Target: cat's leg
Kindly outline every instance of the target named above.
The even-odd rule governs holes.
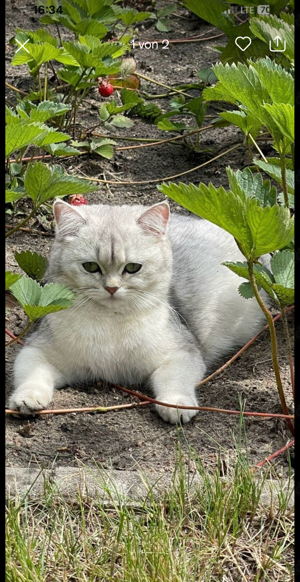
[[[200,351],[193,350],[192,353],[182,350],[172,354],[151,376],[151,383],[156,399],[167,403],[186,406],[198,406],[195,390],[195,386],[204,376],[206,368],[202,357]],[[181,409],[171,408],[160,405],[155,405],[159,414],[164,420],[173,424],[180,422],[186,423],[197,414],[196,410]]]
[[[65,380],[60,372],[52,365],[47,361],[43,352],[39,348],[31,346],[25,346],[18,355],[15,362],[14,371],[14,379],[15,389],[10,397],[8,405],[11,409],[18,411],[24,414],[32,414],[34,411],[46,408],[51,402],[54,388],[62,387],[65,383]]]

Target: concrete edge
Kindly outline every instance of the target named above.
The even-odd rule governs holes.
[[[154,473],[145,473],[137,471],[122,471],[90,468],[64,467],[57,467],[52,469],[44,469],[12,467],[6,467],[6,497],[22,497],[26,495],[31,498],[39,497],[44,492],[47,481],[61,494],[67,498],[73,496],[80,492],[83,497],[87,497],[100,499],[103,504],[108,505],[116,503],[125,503],[129,505],[142,505],[147,497],[153,495],[157,497],[169,488],[174,478],[173,474],[167,473],[161,475]],[[286,494],[290,491],[287,505],[288,509],[292,509],[294,504],[294,485],[286,479],[280,482],[276,480],[266,480],[263,486],[260,501],[260,505],[267,507],[278,505],[279,501],[278,496],[280,490],[284,489]],[[189,476],[189,484],[191,492],[203,484],[203,479],[196,473]],[[222,478],[225,483],[229,479]]]

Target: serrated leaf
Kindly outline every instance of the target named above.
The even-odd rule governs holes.
[[[262,126],[262,122],[256,118],[249,114],[247,114],[243,111],[231,111],[229,112],[221,112],[220,115],[221,118],[237,126],[247,135],[251,134],[254,139],[258,135],[260,130]]]
[[[21,276],[22,278],[22,275],[14,273],[13,273],[10,271],[6,271],[5,274],[5,290],[8,290]]]
[[[239,293],[243,298],[248,299],[255,297],[254,292],[252,286],[250,282],[245,282],[241,284],[240,284],[238,288]]]
[[[258,264],[253,264],[253,271],[255,278],[257,284],[259,288],[263,288],[271,297],[275,298],[272,289],[273,282],[271,278],[272,274],[267,268],[262,265]],[[248,267],[246,262],[238,262],[234,263],[230,262],[223,262],[222,264],[228,268],[233,272],[239,276],[249,280],[249,274]]]
[[[215,188],[211,183],[207,186],[201,183],[198,188],[192,184],[187,185],[182,183],[177,184],[171,183],[167,184],[163,183],[157,189],[189,210],[197,215],[207,219],[219,226],[234,236],[246,256],[250,256],[252,245],[252,239],[251,232],[246,220],[246,206],[244,201],[236,194],[230,191],[227,193],[223,187]]]
[[[251,65],[257,72],[274,103],[282,103],[294,105],[294,78],[288,71],[274,61],[267,57],[254,62],[251,61]]]
[[[73,194],[85,194],[94,190],[95,188],[86,181],[82,179],[63,173],[62,169],[56,166],[52,167],[46,165],[41,162],[36,162],[28,166],[24,178],[24,185],[28,196],[34,201],[36,206],[40,205],[50,199],[57,197],[62,197]]]
[[[250,228],[253,242],[251,252],[252,258],[257,258],[261,255],[270,253],[279,250],[288,244],[292,239],[294,235],[294,226],[293,219],[291,219],[289,209],[277,205],[271,206],[267,206],[263,208],[257,205],[257,201],[253,199],[246,199],[247,206],[246,219],[247,224]]]
[[[52,60],[56,60],[63,63],[63,64],[75,66],[77,65],[76,59],[72,56],[73,55],[62,48],[58,48],[47,42],[43,42],[43,44],[36,44],[26,43],[26,52],[24,48],[14,54],[11,64],[15,66],[27,63],[30,65],[33,73],[36,73],[43,63],[48,62]]]
[[[138,96],[135,92],[125,88],[123,88],[120,93],[121,99],[123,104],[135,106],[135,105],[143,102],[143,99]]]
[[[238,170],[235,172],[228,166],[226,170],[229,182],[230,189],[240,195],[240,188],[247,198],[253,197],[260,201],[261,206],[272,205],[276,204],[277,192],[275,187],[271,187],[269,180],[263,181],[260,174],[254,174],[248,167],[242,171]]]
[[[51,155],[59,156],[72,155],[76,155],[81,153],[80,150],[62,143],[55,144],[51,144],[45,145],[43,146],[46,152],[47,150]]]
[[[25,277],[20,277],[10,288],[12,293],[24,310],[30,320],[33,321],[50,313],[62,310],[70,306],[75,296],[73,292],[64,286],[59,284],[48,284],[43,287],[37,282],[32,279]]]
[[[292,62],[294,61],[294,26],[286,22],[282,19],[273,14],[269,14],[268,16],[261,16],[258,18],[251,18],[250,23],[250,29],[257,37],[269,45],[271,43],[272,48],[276,50],[277,48],[282,50],[284,47],[284,56]],[[277,36],[281,39],[280,45],[273,41]]]
[[[6,133],[5,156],[8,157],[14,152],[23,148],[32,143],[36,143],[36,140],[40,138],[40,139],[47,134],[48,128],[38,123],[28,123],[27,121],[21,122],[22,123],[9,125],[6,128]]]
[[[294,302],[294,289],[290,289],[282,286],[278,284],[273,284],[273,288],[280,302],[281,303],[286,306],[288,305],[292,305]]]
[[[294,289],[294,281],[295,275],[294,271],[295,265],[295,260],[294,253],[289,250],[283,250],[275,253],[271,259],[271,266],[274,277],[276,283],[290,289]]]
[[[254,159],[254,164],[260,168],[271,177],[275,180],[282,186],[282,178],[280,165],[274,162],[273,158],[271,163],[267,163],[262,160]],[[286,169],[286,179],[288,191],[290,194],[294,195],[294,172],[290,169]]]
[[[28,251],[15,252],[15,258],[20,268],[30,277],[37,281],[41,281],[45,275],[48,264],[47,259],[43,256],[36,252],[32,252],[28,250]]]
[[[293,143],[295,139],[294,130],[295,123],[294,114],[294,106],[289,104],[281,103],[280,104],[276,103],[277,104],[265,104],[264,107],[271,116],[273,120],[276,124],[278,128],[281,133],[288,141],[288,142]]]
[[[47,127],[47,132],[46,130],[45,134],[40,136],[35,139],[35,144],[41,147],[45,145],[67,141],[70,137],[69,135],[61,132],[58,132],[55,128],[49,127]]]
[[[54,103],[51,101],[44,101],[39,103],[37,107],[33,109],[30,113],[30,121],[38,121],[43,122],[53,117],[64,114],[71,109],[70,105],[62,103]]]

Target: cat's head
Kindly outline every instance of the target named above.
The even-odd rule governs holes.
[[[61,200],[57,200],[54,205],[54,212],[56,224],[56,236],[49,263],[48,280],[62,283],[74,290],[80,295],[93,300],[111,310],[125,313],[136,309],[141,310],[149,309],[165,298],[169,290],[172,274],[172,255],[170,243],[166,232],[169,218],[169,207],[166,201],[149,207],[135,206],[82,205],[74,207]]]

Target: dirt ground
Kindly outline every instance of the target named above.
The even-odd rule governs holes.
[[[222,466],[224,471],[236,460],[235,442],[239,442],[239,417],[209,412],[200,412],[184,429],[166,424],[149,405],[139,408],[99,414],[81,414],[53,415],[24,419],[6,418],[6,439],[7,465],[50,467],[54,464],[73,466],[79,461],[89,464],[96,461],[104,467],[120,470],[142,470],[160,473],[173,470],[180,441],[185,462],[189,463],[189,447],[195,450],[206,467],[215,467],[219,451],[224,462]],[[60,163],[71,173],[117,181],[129,181],[133,183],[101,185],[99,189],[86,197],[89,203],[106,202],[111,204],[128,203],[150,204],[164,199],[156,188],[156,183],[138,184],[133,182],[166,178],[200,165],[240,140],[241,147],[202,168],[179,178],[184,183],[212,182],[216,186],[228,187],[225,169],[229,164],[233,169],[241,169],[250,163],[241,133],[232,127],[205,131],[201,138],[201,152],[197,154],[179,141],[149,148],[117,150],[111,161],[95,156],[77,156]],[[256,342],[226,371],[202,387],[199,393],[199,405],[238,410],[240,397],[247,411],[282,413],[272,366],[269,335],[266,330]],[[196,71],[203,67],[208,67],[219,59],[213,46],[226,42],[224,37],[213,41],[169,44],[170,50],[148,50],[134,49],[133,54],[139,71],[159,81],[172,85],[194,81]],[[24,2],[21,8],[13,1],[6,2],[6,82],[27,92],[31,83],[26,66],[12,67],[10,61],[16,49],[8,44],[14,33],[15,27],[37,30],[40,26],[37,17],[33,16],[33,2]],[[248,449],[251,463],[255,463],[284,446],[291,436],[282,420],[262,420],[249,417],[245,422]],[[131,402],[133,398],[109,386],[99,385],[63,389],[55,392],[54,408],[116,405]],[[160,33],[153,27],[140,27],[140,39],[183,39],[194,35],[213,36],[217,30],[182,10],[172,17],[173,31],[168,33]],[[15,251],[28,250],[48,254],[53,236],[46,236],[40,223],[36,219],[30,224],[37,234],[20,232],[9,238],[6,246],[8,270],[18,270],[14,255]],[[137,117],[131,130],[118,130],[117,135],[165,139],[172,135],[160,131],[151,122]],[[282,378],[288,403],[291,411],[291,389],[283,335],[280,322],[276,324]],[[100,98],[94,93],[79,113],[80,125],[87,128],[97,124],[97,111],[91,104],[100,105]],[[6,327],[17,336],[26,324],[22,309],[12,308],[7,311]],[[18,347],[14,345],[6,351],[6,394],[12,390],[12,366]],[[272,463],[278,476],[285,476],[288,471],[287,457],[284,453]],[[8,224],[20,220],[20,216],[7,216]],[[171,210],[185,212],[175,203],[170,201]],[[16,103],[15,93],[7,89],[7,97]],[[147,92],[155,92],[155,86],[145,82]],[[118,140],[118,147],[127,147],[129,142]],[[293,315],[289,319],[291,337],[293,334]],[[240,445],[244,452],[246,445],[244,436]],[[73,35],[67,31],[63,38],[72,39]],[[19,211],[26,210],[26,205],[19,204]],[[159,107],[164,107],[166,102],[158,100]],[[213,114],[215,110],[209,109],[207,114]]]

